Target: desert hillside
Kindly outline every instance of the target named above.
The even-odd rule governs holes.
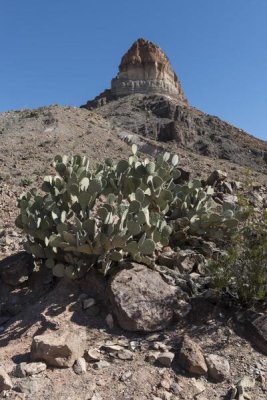
[[[266,242],[256,242],[267,237],[264,216],[267,206],[267,143],[189,105],[180,82],[167,57],[157,45],[139,38],[122,58],[117,76],[112,79],[110,88],[80,108],[58,105],[0,113],[0,397],[12,400],[218,400],[222,399],[265,400],[267,392]],[[62,187],[49,178],[51,188],[30,206],[25,197],[17,208],[19,195],[42,185],[44,176],[56,174],[52,163],[57,154],[69,156],[68,162],[60,158],[56,167]],[[229,275],[229,281],[219,286],[207,267],[215,261],[225,274],[221,274],[221,283]],[[245,222],[254,226],[248,247],[244,248]],[[90,158],[89,171],[85,161],[79,161],[79,169],[70,158],[78,154]],[[109,161],[95,179],[95,167],[110,158],[115,160],[113,166]],[[39,254],[23,251],[28,235],[28,246],[37,244]],[[233,247],[240,252],[233,262],[226,257]],[[242,219],[243,208],[252,213],[251,221]],[[249,272],[255,293],[250,293],[246,278]],[[100,243],[103,254],[99,252],[96,231],[101,228]],[[128,179],[134,188],[128,193],[125,189]],[[15,221],[20,212],[23,231]],[[102,272],[105,265],[110,268],[104,277]],[[113,260],[107,251],[112,246]],[[202,230],[196,224],[202,220]]]

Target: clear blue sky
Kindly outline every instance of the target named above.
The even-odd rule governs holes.
[[[120,59],[123,54],[137,38],[143,37],[158,44],[167,54],[182,83],[186,95],[192,105],[208,113],[216,115],[258,137],[267,140],[267,0],[65,0],[0,0],[0,112],[12,109],[31,108],[51,104],[73,105],[78,106],[98,94],[110,85],[111,78],[115,76]]]

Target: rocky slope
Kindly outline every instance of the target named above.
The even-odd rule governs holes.
[[[267,205],[266,173],[266,144],[216,118],[203,113],[189,106],[183,94],[181,86],[164,53],[152,43],[139,39],[122,59],[118,76],[112,82],[111,88],[86,106],[92,110],[69,107],[53,106],[30,110],[14,111],[0,114],[0,370],[0,398],[31,400],[35,399],[72,400],[173,400],[242,399],[261,400],[266,398],[267,351],[266,304],[260,316],[257,312],[243,313],[239,309],[219,301],[207,287],[199,259],[203,261],[203,255],[213,251],[212,243],[201,241],[197,243],[198,248],[167,250],[158,259],[158,269],[153,271],[138,265],[131,265],[104,281],[94,274],[74,284],[53,278],[49,270],[40,268],[40,264],[21,251],[25,238],[13,223],[17,214],[16,200],[20,193],[39,184],[44,176],[53,172],[51,164],[56,153],[88,155],[93,166],[107,158],[127,158],[130,153],[130,143],[137,143],[141,152],[152,157],[165,151],[178,153],[184,179],[195,177],[206,180],[214,170],[223,170],[222,178],[212,182],[219,200],[226,197],[235,202],[235,190],[244,187],[250,203],[261,209]],[[163,272],[164,265],[171,265],[177,272],[172,276]],[[66,336],[66,332],[71,332],[71,340]]]

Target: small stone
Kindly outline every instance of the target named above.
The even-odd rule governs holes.
[[[17,365],[12,372],[12,375],[19,378],[35,375],[40,373],[46,370],[47,367],[45,363],[39,362],[37,362],[27,363],[24,362]]]
[[[99,351],[96,349],[89,349],[89,350],[85,352],[85,356],[86,360],[90,362],[95,361],[99,361],[101,359],[101,355]]]
[[[162,365],[166,367],[170,367],[175,355],[174,353],[170,352],[163,352],[165,353],[160,353],[157,359],[158,362]]]
[[[262,372],[258,374],[256,378],[256,380],[262,384],[263,386],[265,383],[265,377]]]
[[[150,346],[151,349],[156,350],[168,351],[168,348],[166,344],[165,343],[157,342],[152,342]]]
[[[156,362],[158,358],[158,357],[161,353],[160,352],[150,351],[146,356],[146,361],[152,364]]]
[[[181,390],[181,389],[180,385],[174,382],[170,385],[170,389],[175,395],[179,395]]]
[[[111,343],[113,344],[106,344],[101,347],[105,352],[110,353],[116,353],[124,349],[123,348],[123,347],[119,345],[115,344]]]
[[[117,357],[122,360],[132,360],[133,358],[133,353],[129,350],[122,350],[117,353]]]
[[[94,369],[101,369],[105,368],[110,367],[110,363],[104,360],[102,360],[93,364]]]
[[[1,367],[0,368],[0,392],[5,391],[3,390],[8,390],[12,389],[13,385],[11,379],[5,370]]]
[[[170,381],[168,379],[164,379],[160,382],[160,386],[165,389],[168,390],[170,389]]]
[[[42,335],[35,336],[33,339],[31,349],[31,356],[33,360],[40,361],[44,361],[47,365],[57,367],[72,367],[75,361],[79,358],[83,356],[84,350],[84,344],[82,338],[78,335],[76,333],[64,331],[58,331],[56,332],[46,333]]]
[[[199,394],[204,392],[206,389],[204,383],[202,382],[198,379],[192,378],[190,383],[190,387],[192,388],[194,395],[195,396]]]
[[[131,378],[132,377],[132,373],[131,371],[127,371],[123,373],[120,377],[120,381],[124,382]]]
[[[161,339],[161,335],[157,334],[152,334],[150,336],[149,334],[146,338],[146,341],[151,342],[156,341]]]
[[[130,350],[134,351],[139,347],[140,343],[137,341],[130,341],[129,346]]]
[[[187,315],[188,315],[192,308],[192,307],[189,303],[184,300],[181,299],[177,301],[177,307],[175,311],[175,314],[176,318],[180,319],[183,318]]]
[[[87,367],[85,359],[83,357],[79,357],[81,358],[77,359],[73,366],[73,369],[76,374],[79,375],[86,373],[87,369]]]
[[[95,299],[93,298],[87,298],[89,299],[85,299],[82,301],[83,309],[85,309],[85,310],[95,305],[96,303]]]
[[[230,366],[228,361],[225,357],[214,354],[210,354],[205,357],[208,368],[208,373],[210,377],[210,378],[216,382],[221,382],[228,378],[230,375]]]
[[[122,337],[117,340],[117,344],[122,346],[126,348],[128,347],[129,343],[128,339]]]
[[[199,375],[203,375],[207,373],[208,369],[200,346],[187,336],[185,336],[183,340],[179,356],[179,362],[182,367],[188,372],[192,374]]]
[[[114,327],[114,320],[112,314],[109,314],[107,315],[105,320],[109,328],[109,329],[113,329]]]

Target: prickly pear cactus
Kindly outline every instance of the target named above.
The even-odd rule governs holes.
[[[112,264],[129,257],[137,261],[147,264],[153,263],[154,254],[156,249],[168,244],[171,230],[165,219],[165,215],[169,210],[174,199],[176,186],[173,181],[179,177],[180,171],[176,168],[178,161],[177,155],[172,157],[167,153],[153,161],[140,159],[137,154],[137,148],[133,146],[133,153],[129,160],[121,160],[116,163],[108,159],[94,170],[89,169],[89,161],[86,157],[76,156],[70,158],[66,156],[56,156],[54,162],[56,176],[46,176],[40,191],[33,189],[19,198],[18,203],[20,214],[15,222],[27,235],[27,249],[37,257],[45,260],[45,265],[53,270],[54,274],[59,277],[77,278],[82,276],[88,269],[100,264],[105,273]]]
[[[220,208],[215,202],[212,197],[214,191],[210,186],[203,188],[200,180],[193,180],[186,184],[182,185],[177,185],[175,189],[176,199],[172,206],[171,223],[174,233],[177,237],[181,237],[180,232],[182,230],[187,232],[188,234],[200,236],[212,239],[222,239],[230,236],[235,233],[239,222],[240,212],[237,207],[230,203],[224,203]]]

